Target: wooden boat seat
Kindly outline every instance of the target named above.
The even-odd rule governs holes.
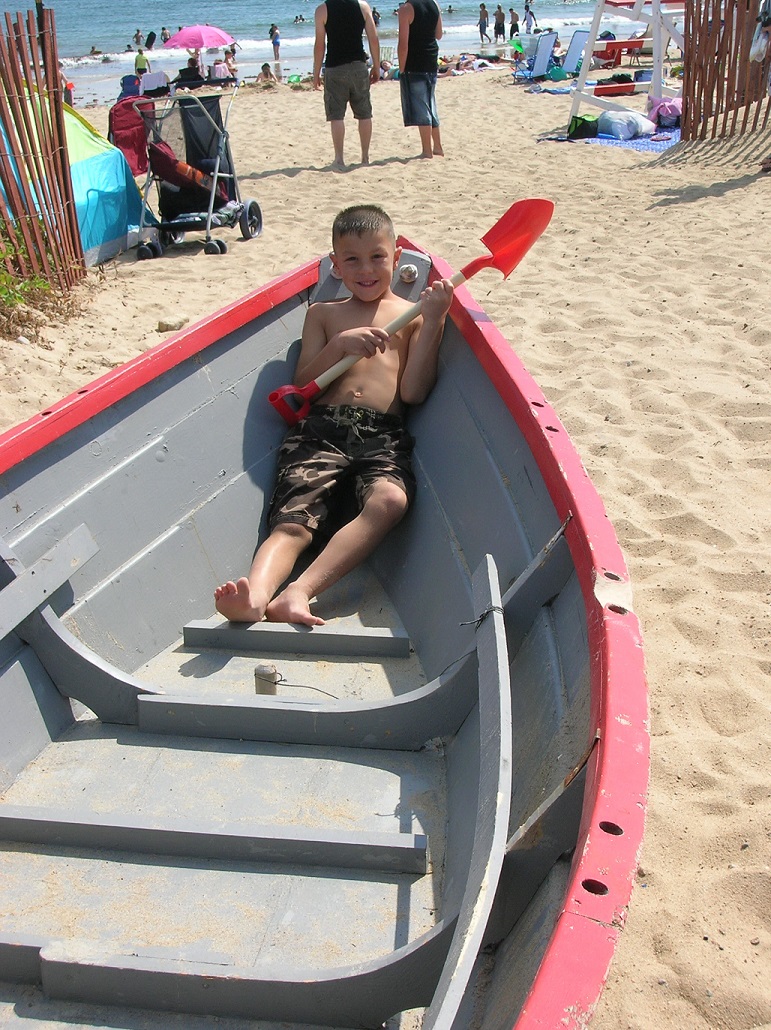
[[[474,705],[477,689],[476,654],[471,654],[447,667],[442,674],[422,687],[380,702],[309,701],[262,696],[242,700],[204,698],[174,694],[145,695],[138,699],[138,725],[144,732],[159,733],[177,732],[189,735],[343,746],[415,750],[430,738],[455,733]],[[542,605],[558,593],[570,573],[571,563],[564,537],[565,523],[503,595],[504,619],[509,654],[515,655]],[[315,639],[316,629],[299,636],[306,644]],[[332,633],[324,637],[322,653],[329,654]]]
[[[82,524],[59,541],[31,567],[25,568],[4,541],[0,539],[0,628],[0,639],[4,638],[38,608],[49,603],[51,596],[86,562],[99,550],[86,525]]]
[[[230,651],[274,653],[332,654],[365,657],[407,657],[410,652],[410,640],[403,627],[395,629],[360,625],[307,627],[266,622],[246,624],[231,623],[219,616],[210,619],[192,621],[183,628],[183,644],[191,648],[215,648]]]
[[[136,723],[136,699],[140,694],[153,692],[154,688],[122,672],[100,658],[68,631],[50,608],[49,601],[58,588],[64,585],[75,571],[97,553],[98,549],[87,527],[81,524],[27,569],[5,542],[0,539],[0,641],[13,631],[31,647],[44,669],[56,675],[60,692],[82,702],[107,722]]]

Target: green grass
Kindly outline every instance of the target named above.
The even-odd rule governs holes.
[[[21,335],[33,340],[38,340],[40,326],[50,320],[65,317],[72,304],[72,298],[50,282],[41,274],[22,275],[21,268],[30,264],[28,255],[23,245],[15,249],[0,224],[0,338],[13,339]]]

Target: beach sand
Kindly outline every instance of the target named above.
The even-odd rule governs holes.
[[[758,161],[771,147],[769,132],[742,143],[691,145],[658,157],[600,145],[537,142],[537,136],[566,128],[569,97],[530,94],[497,70],[441,80],[437,88],[446,158],[419,161],[417,131],[402,128],[397,84],[376,86],[372,165],[334,173],[321,95],[305,89],[243,90],[234,104],[230,124],[235,162],[244,195],[258,199],[266,221],[261,239],[243,243],[238,232],[222,232],[230,248],[226,257],[204,256],[199,245],[171,249],[163,259],[138,263],[132,253],[91,274],[82,290],[83,312],[68,324],[46,327],[38,343],[2,342],[2,429],[14,424],[169,335],[157,332],[159,318],[183,316],[191,323],[329,247],[331,219],[340,208],[358,200],[381,202],[404,234],[446,258],[456,269],[481,251],[480,237],[515,199],[541,195],[557,202],[552,224],[508,282],[486,271],[469,286],[524,362],[562,418],[602,498],[627,558],[644,635],[651,708],[652,766],[647,829],[628,921],[592,1025],[596,1030],[760,1027],[771,1024],[771,764],[769,720],[771,534],[771,310],[768,277],[771,176],[758,174]],[[358,156],[357,133],[349,120],[346,157]],[[108,113],[99,109],[85,112],[103,132]]]

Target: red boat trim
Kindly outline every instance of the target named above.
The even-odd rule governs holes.
[[[627,568],[608,515],[563,425],[508,343],[465,287],[458,287],[450,313],[522,431],[540,469],[560,520],[573,515],[565,531],[586,605],[591,662],[592,726],[599,730],[599,740],[589,760],[581,827],[563,907],[536,977],[515,1026],[517,1030],[585,1028],[606,981],[610,963],[625,918],[638,866],[644,826],[649,772],[648,700],[639,620],[619,598],[631,593]],[[453,269],[434,255],[431,278],[451,277]]]
[[[137,357],[102,376],[26,421],[0,435],[0,474],[24,460],[123,398],[247,323],[317,282],[320,262],[315,259],[289,273],[275,279],[235,302],[165,340]]]
[[[600,738],[589,760],[581,828],[564,903],[540,967],[516,1025],[516,1030],[584,1028],[600,995],[626,913],[638,865],[645,815],[649,765],[648,707],[640,629],[636,616],[613,594],[612,587],[629,587],[628,573],[617,539],[603,506],[563,425],[505,339],[464,286],[455,290],[451,315],[522,431],[540,469],[560,520],[573,515],[565,531],[586,605],[591,663],[592,726],[598,729]],[[319,260],[313,260],[206,318],[0,436],[0,474],[153,379],[318,281]],[[432,278],[452,276],[452,268],[431,254]],[[400,237],[399,245],[417,250],[422,249]]]

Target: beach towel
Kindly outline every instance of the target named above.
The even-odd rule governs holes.
[[[634,150],[639,152],[656,154],[662,153],[681,141],[681,131],[678,127],[664,132],[657,132],[653,136],[637,137],[627,140],[622,140],[607,136],[598,136],[594,138],[584,140],[585,143],[624,148]]]

